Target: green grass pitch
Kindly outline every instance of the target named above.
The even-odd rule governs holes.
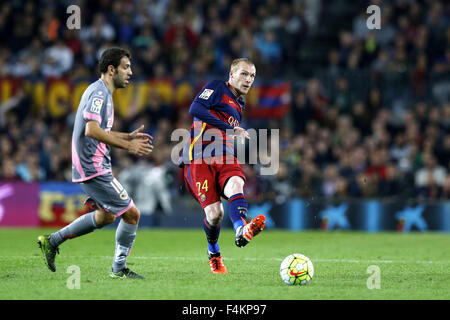
[[[210,274],[206,253],[206,242],[203,229],[192,229],[139,229],[134,247],[128,259],[128,267],[145,276],[145,280],[109,279],[109,273],[114,251],[115,231],[111,229],[99,230],[79,238],[66,241],[60,248],[61,254],[56,257],[57,272],[52,273],[46,267],[36,241],[38,235],[54,231],[46,229],[0,229],[0,299],[105,299],[136,300],[140,299],[161,300],[228,300],[244,299],[248,300],[361,299],[450,299],[450,235],[441,233],[415,233],[403,234],[393,233],[323,232],[319,231],[293,232],[274,230],[266,230],[243,249],[234,246],[234,235],[231,229],[222,230],[220,237],[221,250],[229,274]],[[302,253],[312,260],[315,270],[314,279],[306,286],[287,286],[280,280],[279,269],[282,259],[292,253]],[[374,265],[380,268],[380,289],[369,289],[367,283],[371,274],[367,273],[368,267]],[[80,289],[71,289],[67,285],[72,274],[67,272],[73,264],[80,269]]]

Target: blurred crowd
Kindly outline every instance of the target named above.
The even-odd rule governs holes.
[[[250,202],[262,202],[270,199],[279,203],[296,196],[308,198],[336,198],[355,197],[448,199],[450,195],[450,7],[445,1],[417,0],[377,1],[334,1],[329,7],[325,1],[313,0],[276,1],[272,0],[197,0],[184,2],[171,0],[85,1],[13,1],[0,3],[0,77],[23,78],[29,80],[53,77],[98,77],[96,65],[103,49],[113,45],[125,46],[132,54],[133,77],[182,79],[186,77],[226,79],[230,62],[237,57],[250,57],[257,65],[257,77],[289,79],[293,84],[290,113],[282,119],[245,119],[244,124],[249,128],[280,128],[280,167],[276,176],[260,176],[257,165],[243,165],[247,180],[245,191]],[[58,118],[51,117],[46,109],[32,110],[30,96],[24,88],[19,88],[13,98],[2,102],[0,108],[0,179],[28,181],[71,180],[71,136],[74,113],[70,111]],[[147,159],[131,157],[125,150],[112,149],[113,169],[134,196],[152,211],[159,205],[166,213],[171,211],[171,197],[186,195],[181,171],[171,160],[171,132],[177,128],[189,128],[191,120],[187,105],[182,112],[175,112],[173,106],[160,104],[155,96],[142,112],[127,118],[116,117],[113,130],[130,132],[141,124],[151,128],[150,133],[154,136],[155,152]],[[66,27],[67,7],[76,3],[81,9],[81,29],[72,31]],[[381,30],[368,30],[366,9],[371,3],[381,7]],[[321,48],[308,60],[307,51],[312,47]]]

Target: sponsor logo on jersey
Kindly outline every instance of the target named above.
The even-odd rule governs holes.
[[[113,120],[115,120],[111,117],[109,118],[108,119],[107,126],[106,130],[109,132],[110,132],[113,125]]]
[[[239,126],[239,121],[238,121],[232,116],[231,115],[228,119],[228,121],[229,125],[235,127]]]

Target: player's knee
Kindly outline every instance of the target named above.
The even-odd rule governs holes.
[[[134,206],[133,207],[126,211],[122,216],[122,218],[126,223],[136,225],[139,223],[140,216],[140,212],[139,209]]]
[[[97,225],[98,228],[101,228],[114,222],[116,218],[115,215],[114,215],[110,213],[98,210],[95,213],[95,221]]]
[[[223,214],[218,213],[211,215],[207,216],[208,223],[213,226],[216,226],[222,222],[223,218]]]
[[[220,204],[219,202],[219,205],[212,205],[206,208],[205,207],[205,212],[208,223],[213,226],[218,226],[216,225],[220,224],[223,219],[224,213]]]
[[[228,197],[230,197],[234,195],[239,193],[243,193],[244,185],[245,184],[243,179],[241,177],[237,176],[232,176],[228,181],[225,188],[225,195]]]
[[[114,222],[116,220],[116,216],[112,214],[108,214],[105,219],[106,220],[106,224],[110,224]]]

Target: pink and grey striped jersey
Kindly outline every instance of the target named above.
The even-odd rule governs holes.
[[[74,123],[74,128],[72,138],[72,182],[82,182],[107,173],[111,172],[110,146],[92,138],[85,136],[85,129],[87,121],[97,121],[103,130],[110,132],[113,125],[114,117],[114,108],[112,99],[112,95],[103,80],[99,79],[88,87],[83,94],[79,105]]]

